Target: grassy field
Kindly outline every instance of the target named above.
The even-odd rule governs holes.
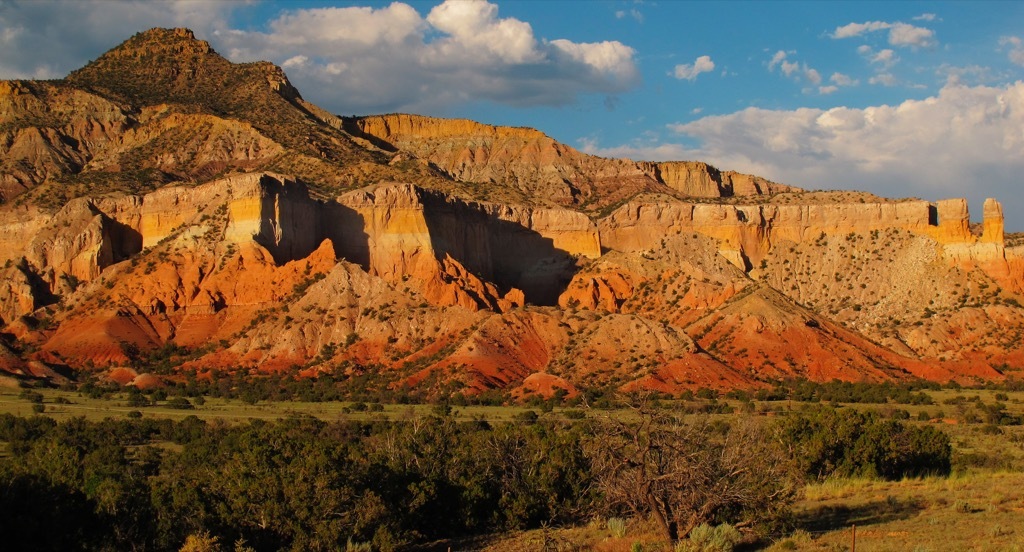
[[[1024,549],[1024,472],[980,472],[976,471],[944,478],[911,479],[895,482],[856,480],[841,480],[809,485],[797,509],[799,524],[805,531],[789,541],[802,550],[845,550],[852,545],[853,535],[852,527],[856,525],[857,551],[943,551],[956,550],[1003,551]],[[787,540],[774,545],[776,550],[787,550]]]
[[[955,474],[948,478],[911,479],[895,482],[843,479],[807,485],[794,509],[797,532],[770,545],[769,550],[851,550],[856,525],[856,551],[987,551],[1024,550],[1024,426],[963,422],[982,405],[1003,404],[1008,415],[1024,415],[1024,392],[1002,392],[966,390],[928,391],[935,404],[922,406],[892,405],[847,405],[892,416],[895,410],[908,410],[913,423],[937,424],[951,436],[955,451]],[[90,420],[126,416],[138,410],[142,416],[179,419],[189,416],[232,423],[255,419],[275,419],[295,415],[309,415],[325,420],[412,419],[435,411],[431,405],[384,405],[382,411],[361,410],[352,403],[281,402],[249,404],[242,401],[211,398],[187,411],[165,406],[131,407],[126,394],[104,399],[94,399],[72,391],[42,389],[44,414],[59,420],[82,416]],[[445,543],[420,550],[468,549],[509,552],[541,550],[589,550],[611,552],[634,550],[637,542],[644,551],[673,551],[661,538],[655,527],[645,520],[630,520],[626,536],[613,536],[602,519],[586,525],[484,537],[461,543]],[[539,408],[468,406],[454,408],[457,418],[467,420],[509,421],[530,409],[544,416],[564,416],[566,408],[543,414]],[[31,417],[34,405],[16,389],[0,389],[0,412]],[[755,410],[768,413],[802,407],[795,401],[755,403]],[[624,412],[588,412],[587,416],[624,415]],[[0,442],[0,456],[7,454],[6,444]],[[931,421],[916,421],[923,411]]]
[[[795,508],[797,531],[769,545],[767,551],[851,551],[856,525],[856,552],[955,552],[959,551],[1000,552],[1024,550],[1024,473],[984,472],[941,478],[910,479],[897,482],[858,480],[840,480],[808,485]],[[661,539],[651,522],[630,521],[625,537],[614,537],[604,520],[595,520],[586,526],[560,529],[542,529],[466,543],[466,547],[491,552],[529,552],[537,550],[628,552],[638,543],[644,552],[672,552],[673,548]],[[433,550],[446,550],[447,544]]]
[[[409,419],[431,413],[435,407],[430,405],[383,405],[383,411],[353,410],[354,402],[263,402],[252,405],[239,400],[211,398],[189,410],[176,409],[165,405],[138,407],[129,406],[126,395],[106,399],[87,397],[77,392],[46,389],[35,390],[44,396],[44,414],[59,421],[81,416],[91,421],[113,418],[127,417],[130,412],[137,411],[146,417],[181,419],[191,415],[206,420],[223,420],[227,422],[241,422],[253,419],[275,420],[294,415],[313,416],[326,421],[346,419],[353,420],[386,419],[391,420]],[[529,407],[481,406],[460,406],[453,409],[456,418],[466,421],[483,418],[492,421],[512,421],[516,415],[529,410],[540,411]],[[33,403],[19,396],[21,390],[0,388],[0,412],[23,416],[33,416]],[[562,413],[567,409],[555,409],[555,413]]]
[[[90,398],[79,392],[43,388],[32,390],[43,394],[46,415],[58,420],[79,416],[92,420],[124,416],[137,409],[146,416],[165,417],[177,419],[191,415],[206,419],[242,420],[251,419],[276,419],[292,415],[311,415],[325,420],[346,419],[368,419],[375,416],[381,416],[381,412],[353,411],[353,403],[339,402],[262,401],[254,405],[235,399],[206,398],[204,405],[197,405],[191,410],[179,410],[165,406],[133,407],[127,404],[128,393],[116,394],[111,398]],[[984,405],[999,402],[1005,405],[1007,413],[1024,416],[1024,392],[1004,392],[989,390],[954,390],[925,391],[935,402],[931,405],[869,404],[841,404],[861,410],[873,410],[887,416],[896,410],[906,410],[914,420],[923,412],[931,418],[942,416],[948,422],[957,421],[977,397]],[[512,420],[518,414],[530,410],[540,413],[540,408],[524,406],[459,406],[454,408],[459,418],[467,420],[482,418],[495,421]],[[33,415],[32,403],[20,397],[21,389],[0,387],[0,412],[26,416]],[[432,405],[405,405],[389,404],[384,406],[383,416],[392,419],[432,412]],[[754,402],[755,410],[766,413],[800,408],[804,404],[797,401]],[[740,408],[740,401],[722,399],[720,402]],[[1001,401],[996,398],[1000,393],[1008,398]],[[556,413],[574,409],[555,408]],[[959,398],[961,404],[947,404]]]

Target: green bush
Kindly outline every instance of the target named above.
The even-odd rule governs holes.
[[[187,398],[183,397],[174,397],[167,402],[167,406],[171,408],[183,410],[190,410],[194,408],[191,402]]]
[[[689,549],[698,552],[730,552],[742,541],[742,536],[736,528],[728,524],[721,524],[713,527],[707,524],[702,524],[692,529],[689,535]]]
[[[823,479],[832,475],[878,477],[889,480],[926,475],[948,475],[951,470],[952,449],[948,435],[930,426],[913,426],[897,420],[883,420],[873,413],[864,413],[853,410],[816,407],[792,413],[780,421],[782,442],[789,443],[792,456],[807,476]]]
[[[527,410],[522,412],[521,412],[514,415],[514,420],[520,422],[530,424],[536,423],[539,419],[539,415],[535,411],[531,410]]]
[[[38,404],[44,402],[44,397],[41,393],[34,391],[28,390],[24,390],[19,394],[19,398],[27,400],[30,402]]]

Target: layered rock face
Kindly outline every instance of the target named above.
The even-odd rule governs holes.
[[[317,228],[319,205],[309,198],[304,186],[272,175],[252,174],[232,177],[193,188],[174,187],[162,189],[144,196],[130,196],[114,199],[75,199],[51,217],[46,212],[18,209],[4,211],[0,220],[2,261],[13,264],[37,282],[30,297],[13,298],[3,305],[7,320],[29,312],[73,290],[78,284],[93,281],[110,265],[136,255],[145,248],[151,248],[175,234],[187,233],[195,248],[212,238],[196,227],[185,228],[199,217],[224,217],[228,225],[216,236],[219,242],[234,244],[261,243],[279,263],[308,256],[322,241]]]
[[[657,181],[687,196],[709,198],[740,196],[770,195],[778,193],[801,191],[797,188],[775,183],[759,177],[728,171],[723,172],[704,162],[664,162],[658,163],[642,162],[637,165]]]
[[[1004,244],[1004,218],[1002,206],[999,202],[989,197],[985,202],[983,208],[983,233],[980,241],[983,243],[991,243]]]
[[[96,155],[116,141],[132,124],[128,115],[117,105],[96,95],[72,88],[53,84],[18,81],[2,81],[0,85],[0,199],[6,202],[50,178],[78,171]]]
[[[640,200],[627,203],[599,222],[602,244],[614,250],[639,251],[651,248],[665,236],[694,232],[718,239],[720,252],[738,266],[747,270],[762,261],[774,245],[788,242],[801,243],[816,240],[820,237],[898,229],[932,238],[946,249],[951,259],[988,259],[1003,243],[1001,206],[994,199],[986,202],[985,233],[979,242],[969,231],[970,220],[965,199],[952,199],[931,204],[923,201],[864,203],[775,204],[749,205],[696,204]]]
[[[453,179],[468,182],[500,183],[513,186],[530,196],[549,200],[562,205],[582,206],[588,209],[599,209],[636,193],[647,191],[673,191],[686,196],[715,198],[739,195],[768,195],[796,189],[753,176],[721,171],[703,162],[639,163],[624,159],[607,159],[584,154],[533,129],[489,126],[466,120],[450,120],[403,114],[346,119],[346,128],[387,150],[407,152],[428,161]]]
[[[371,273],[395,282],[404,275],[423,273],[415,267],[424,259],[450,259],[484,280],[494,282],[504,289],[522,288],[528,301],[540,304],[552,304],[571,275],[575,257],[596,257],[600,255],[600,242],[596,226],[585,215],[562,209],[515,207],[465,202],[409,185],[390,185],[349,193],[337,198],[340,205],[335,216],[343,235],[333,235],[343,256],[367,267]]]
[[[107,267],[172,238],[188,237],[197,246],[214,239],[220,244],[238,246],[254,242],[264,248],[278,266],[307,257],[326,239],[332,240],[336,254],[395,284],[413,277],[427,285],[431,302],[504,310],[528,300],[535,303],[553,303],[572,274],[576,257],[599,257],[601,250],[596,226],[583,214],[560,209],[518,208],[488,204],[468,203],[409,185],[379,186],[346,194],[335,201],[311,200],[305,186],[279,175],[256,173],[231,177],[195,187],[167,187],[145,195],[94,201],[83,198],[71,202],[53,217],[31,210],[11,210],[0,224],[4,256],[0,261],[20,262],[44,284],[48,295],[62,294],[61,281],[90,282]],[[10,298],[5,305],[6,319],[30,312],[46,301],[9,292]],[[224,229],[211,229],[197,223],[224,218]]]
[[[179,370],[283,370],[302,375],[325,373],[363,393],[404,389],[428,399],[500,388],[519,399],[596,386],[664,391],[765,386],[777,378],[889,381],[918,377],[966,382],[1004,378],[1024,362],[1024,251],[1004,239],[1002,207],[987,200],[981,230],[972,230],[965,200],[892,201],[857,192],[809,192],[692,161],[653,163],[588,156],[535,130],[407,115],[339,118],[303,100],[280,69],[268,63],[232,64],[186,30],[156,29],[139,34],[61,82],[0,82],[0,371],[51,378],[51,366],[107,370],[112,380],[148,386],[154,378],[125,367],[146,365],[148,352],[172,343],[189,350],[173,361]]]

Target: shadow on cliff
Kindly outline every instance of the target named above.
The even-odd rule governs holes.
[[[260,222],[259,233],[252,238],[271,253],[276,265],[280,266],[290,261],[306,258],[319,247],[325,237],[330,237],[324,227],[326,223],[322,215],[325,207],[323,203],[309,197],[308,190],[305,184],[288,180],[282,181],[265,174],[260,180],[265,192],[262,199],[261,213],[273,213],[274,217],[262,216]],[[336,205],[332,202],[326,206]]]
[[[336,258],[345,260],[358,265],[365,271],[369,271],[370,265],[370,251],[369,236],[365,230],[365,222],[363,216],[353,209],[333,201],[325,204],[323,213],[324,217],[325,237],[332,240]]]
[[[555,306],[577,270],[576,259],[566,251],[554,247],[553,240],[514,222],[506,221],[463,202],[427,192],[421,192],[424,218],[435,257],[441,261],[448,255],[478,277],[494,284],[504,293],[513,288],[522,289],[527,303],[542,306]],[[358,265],[365,270],[370,271],[372,250],[363,215],[351,208],[336,202],[327,202],[323,207],[323,236],[332,240],[336,256]]]
[[[103,214],[105,226],[111,241],[111,263],[117,263],[129,259],[143,250],[143,237],[140,231],[132,227]]]
[[[554,306],[578,269],[575,258],[567,252],[554,246],[553,240],[514,222],[503,220],[494,215],[456,200],[452,200],[440,195],[425,193],[422,198],[426,223],[435,252],[439,259],[448,254],[481,279],[495,283],[503,293],[514,287],[522,290],[528,304],[543,306]]]
[[[365,140],[382,150],[393,153],[397,152],[398,148],[394,145],[382,139],[367,133],[363,132],[358,123],[361,118],[353,117],[340,117],[342,122],[342,130],[354,137],[360,138]]]

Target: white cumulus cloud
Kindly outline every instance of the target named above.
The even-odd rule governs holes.
[[[1020,37],[1014,36],[1004,36],[1000,38],[999,43],[1001,47],[1007,48],[1008,52],[1008,59],[1013,63],[1017,65],[1024,66],[1024,42]]]
[[[843,73],[836,72],[831,75],[829,81],[838,86],[855,86],[859,84],[859,80],[853,78]]]
[[[901,22],[870,21],[862,23],[851,23],[836,28],[831,36],[835,39],[842,39],[858,37],[868,33],[886,30],[888,31],[888,43],[894,46],[929,47],[937,45],[934,30]]]
[[[642,12],[635,8],[628,10],[628,12],[624,10],[619,10],[615,12],[615,17],[618,19],[623,19],[628,16],[632,18],[639,23],[644,23],[644,16]]]
[[[684,79],[692,81],[696,79],[699,74],[709,72],[715,69],[715,64],[709,55],[702,55],[697,58],[693,64],[684,64],[676,65],[674,69],[674,76],[678,79]]]
[[[792,60],[789,56],[796,53],[778,50],[771,58],[768,63],[768,67],[769,71],[773,71],[777,66],[783,75],[797,81],[805,79],[814,86],[820,85],[822,81],[820,72],[804,63]],[[818,89],[819,93],[828,94],[835,91],[826,86]],[[813,91],[813,89],[805,89],[805,92],[809,91]]]
[[[895,76],[890,73],[883,72],[870,77],[868,83],[875,85],[879,85],[888,87],[892,87],[896,86],[898,82]]]
[[[894,50],[890,49],[883,49],[872,55],[870,59],[871,63],[875,64],[879,64],[885,67],[890,67],[896,63],[899,59],[895,54]]]
[[[820,74],[816,69],[805,68],[805,76],[812,84],[817,85],[821,83],[822,79]]]
[[[212,43],[224,47],[234,61],[265,59],[280,63],[301,56],[307,61],[288,69],[289,77],[309,100],[342,114],[394,111],[428,111],[459,103],[488,101],[521,106],[570,104],[582,93],[616,94],[634,87],[639,79],[634,49],[617,41],[587,43],[538,37],[528,22],[500,16],[498,5],[481,0],[447,0],[431,9],[425,18],[410,5],[398,1],[380,8],[336,7],[287,11],[271,22],[269,32],[235,31],[220,33]]]
[[[851,23],[837,28],[833,33],[832,38],[839,39],[856,37],[866,33],[890,28],[891,24],[879,21],[862,23]]]
[[[935,44],[934,35],[934,31],[925,28],[903,23],[895,23],[890,30],[889,35],[889,43],[895,46],[905,46],[928,47]]]

